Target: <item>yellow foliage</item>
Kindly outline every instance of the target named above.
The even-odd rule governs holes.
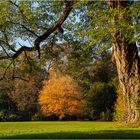
[[[53,115],[53,114],[57,115],[61,119],[67,115],[81,115],[84,111],[86,104],[85,100],[83,98],[78,85],[70,76],[66,75],[64,76],[58,77],[54,77],[47,81],[44,81],[44,86],[40,93],[39,99],[39,103],[41,107],[42,113],[47,116]]]

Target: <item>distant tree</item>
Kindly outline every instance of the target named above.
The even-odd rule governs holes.
[[[55,115],[60,117],[58,118],[61,119],[68,115],[71,116],[73,115],[76,116],[82,115],[86,106],[86,103],[81,94],[80,89],[78,85],[70,76],[66,75],[64,76],[57,77],[53,77],[47,81],[44,82],[44,86],[40,93],[39,99],[39,103],[41,107],[42,113],[47,116]]]
[[[12,70],[11,69],[4,71],[6,70],[4,70],[6,66],[8,66],[8,62],[4,61],[2,61],[1,60],[0,65],[4,65],[5,67],[0,67],[0,121],[15,121],[17,118],[17,114],[16,116],[17,109],[15,103],[9,98],[9,94],[13,89],[14,85],[13,81],[8,77],[11,77]],[[8,73],[7,76],[7,78],[4,78],[6,73]]]
[[[89,116],[93,119],[98,120],[112,120],[114,111],[114,107],[117,96],[115,89],[115,87],[111,84],[99,82],[95,82],[91,87],[88,93],[87,99],[88,101]]]
[[[68,60],[68,65],[66,73],[70,74],[79,84],[80,85],[85,96],[88,102],[87,110],[87,117],[97,120],[112,120],[114,111],[114,107],[115,101],[117,94],[115,91],[115,86],[117,86],[117,84],[114,86],[109,84],[113,82],[113,79],[117,77],[117,73],[115,65],[112,63],[111,58],[111,52],[105,48],[105,49],[100,52],[97,52],[97,49],[93,48],[89,48],[88,51],[83,52],[83,47],[81,47],[77,45],[76,47],[72,48],[71,54]]]
[[[18,111],[18,113],[21,117],[21,119],[27,120],[31,120],[33,115],[39,115],[40,109],[39,110],[38,99],[40,87],[41,89],[43,85],[43,81],[46,77],[47,79],[47,73],[43,70],[38,71],[34,72],[29,75],[28,76],[29,80],[28,81],[20,79],[17,79],[13,80],[13,84],[12,88],[13,88],[8,94],[8,96],[16,106]],[[27,79],[26,76],[25,79]]]
[[[18,80],[20,79],[14,81],[15,85],[14,84],[14,89],[9,95],[10,98],[16,105],[19,113],[23,115],[24,114],[25,116],[24,117],[22,116],[25,120],[30,120],[31,116],[37,112],[36,108],[38,95],[38,90],[36,86],[35,87],[35,82],[33,80],[27,81],[29,82],[21,80]]]
[[[86,93],[90,88],[91,85],[95,82],[103,82],[107,83],[111,81],[113,78],[117,76],[117,73],[115,65],[112,63],[111,58],[111,53],[109,50],[105,49],[100,53],[99,52],[97,53],[95,48],[94,47],[89,49],[86,51],[82,50],[85,48],[78,46],[80,47],[76,46],[72,51],[70,56],[68,60],[68,65],[66,69],[66,73],[67,73],[73,77],[78,83],[82,88],[84,93],[86,94]]]
[[[16,112],[17,110],[15,103],[13,102],[12,101],[8,96],[7,92],[1,91],[0,92],[0,121],[15,121],[17,118]]]

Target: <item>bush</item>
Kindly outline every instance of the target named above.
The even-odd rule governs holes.
[[[7,121],[16,121],[17,119],[17,115],[15,114],[9,114],[7,119],[9,120]]]
[[[5,114],[3,110],[1,110],[0,113],[0,121],[4,121],[5,119]]]
[[[5,110],[1,110],[0,113],[0,121],[17,121],[18,116],[15,114],[9,111]]]

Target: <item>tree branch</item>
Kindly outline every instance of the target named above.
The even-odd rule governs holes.
[[[7,56],[8,57],[10,57],[5,48],[1,45],[1,46],[3,50]]]
[[[65,7],[64,11],[60,16],[58,20],[49,28],[48,29],[47,31],[36,39],[34,43],[34,47],[35,47],[37,51],[38,49],[39,56],[40,58],[40,43],[48,38],[48,36],[56,30],[56,29],[61,28],[61,26],[64,22],[70,13],[73,8],[73,6],[76,1],[67,1]]]
[[[35,49],[35,47],[31,47],[23,46],[18,50],[16,52],[12,57],[13,60],[17,58],[23,51],[34,51]]]
[[[24,52],[26,57],[29,65],[30,67],[30,73],[32,70],[32,65],[30,61],[26,52],[25,50]]]
[[[39,36],[33,31],[27,27],[23,24],[19,23],[16,23],[12,21],[9,21],[10,23],[21,26],[22,27],[29,32],[37,37]]]
[[[13,62],[11,62],[6,68],[2,78],[0,79],[4,79],[8,69],[9,69]]]
[[[65,3],[65,7],[63,12],[60,16],[58,20],[51,26],[47,29],[47,31],[42,34],[43,35],[38,36],[34,42],[34,46],[32,47],[23,46],[14,53],[11,57],[7,56],[1,56],[0,59],[7,59],[12,58],[13,60],[17,58],[23,51],[36,51],[37,49],[38,53],[40,59],[40,43],[47,39],[49,36],[51,34],[56,30],[59,28],[61,28],[61,26],[64,22],[70,13],[73,8],[73,5],[78,1],[74,0],[71,0],[73,1],[66,1]],[[17,7],[19,6],[17,4],[12,2],[12,1],[9,2],[13,4]],[[21,11],[20,11],[21,13],[23,12]]]

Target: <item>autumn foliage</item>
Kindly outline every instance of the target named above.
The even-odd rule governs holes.
[[[71,77],[66,75],[67,76],[55,77],[54,77],[49,80],[44,82],[44,86],[41,92],[40,93],[39,99],[39,103],[41,107],[42,113],[47,116],[55,115],[60,117],[58,118],[61,119],[65,117],[67,115],[74,115],[78,116],[82,114],[86,105],[86,103],[81,94],[80,89],[78,85]]]

